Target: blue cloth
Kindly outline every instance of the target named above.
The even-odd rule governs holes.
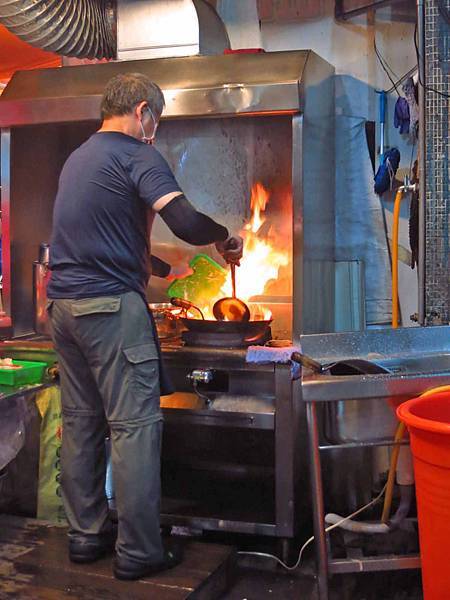
[[[399,96],[396,103],[394,113],[394,127],[399,129],[399,134],[408,134],[410,127],[410,116],[409,105],[407,99]]]
[[[374,190],[376,194],[381,195],[389,189],[390,189],[399,165],[400,159],[400,151],[396,148],[392,148],[383,154],[382,161],[374,178],[375,183],[374,186]]]
[[[155,201],[170,192],[181,191],[167,163],[155,148],[127,135],[117,132],[97,132],[69,156],[62,170],[53,215],[53,230],[50,245],[50,267],[52,275],[46,292],[50,299],[96,297],[135,291],[144,296],[150,273],[150,252],[147,219],[147,209],[153,206]]]
[[[290,364],[292,379],[299,379],[301,372],[301,365],[290,360],[293,352],[301,352],[301,349],[297,346],[276,347],[262,346],[248,346],[246,357],[246,362],[251,363],[272,363]]]

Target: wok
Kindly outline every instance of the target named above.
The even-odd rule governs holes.
[[[240,321],[221,321],[209,320],[193,319],[182,317],[180,319],[184,326],[190,331],[201,334],[221,334],[225,333],[234,334],[240,334],[244,337],[256,337],[266,331],[272,321],[268,320]]]

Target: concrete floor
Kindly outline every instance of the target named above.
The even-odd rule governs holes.
[[[269,558],[250,555],[238,555],[238,566],[234,583],[219,600],[318,600],[317,594],[313,544],[306,550],[300,567],[294,571],[288,571]],[[349,574],[334,576],[329,580],[329,600],[423,600],[420,571],[416,570]],[[276,553],[276,542],[267,538],[259,538],[248,536],[204,535],[203,539],[214,541],[218,539],[223,543],[229,543],[239,550],[250,551],[254,550],[263,552]],[[297,550],[294,542],[289,563],[294,564],[297,558]]]
[[[303,573],[297,574],[268,570],[261,568],[239,567],[235,583],[219,600],[318,600],[314,576],[309,573]],[[417,571],[404,571],[402,572],[388,572],[357,574],[348,574],[344,576],[334,576],[330,581],[330,600],[423,600],[423,595],[421,590],[420,575]]]

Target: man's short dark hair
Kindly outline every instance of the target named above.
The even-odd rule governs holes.
[[[101,103],[101,116],[103,120],[115,116],[119,116],[131,113],[136,105],[140,102],[145,101],[149,104],[150,108],[157,118],[160,116],[165,105],[164,97],[162,92],[158,85],[153,82],[146,76],[140,73],[128,73],[115,76],[107,83]]]

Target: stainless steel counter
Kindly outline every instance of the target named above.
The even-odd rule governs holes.
[[[313,375],[305,372],[302,381],[302,399],[307,402],[315,401],[360,400],[413,397],[430,388],[450,383],[450,326],[439,327],[375,330],[353,333],[314,335],[301,336],[302,351],[324,364],[348,358],[361,358],[373,361],[391,370],[390,374],[350,376]]]

